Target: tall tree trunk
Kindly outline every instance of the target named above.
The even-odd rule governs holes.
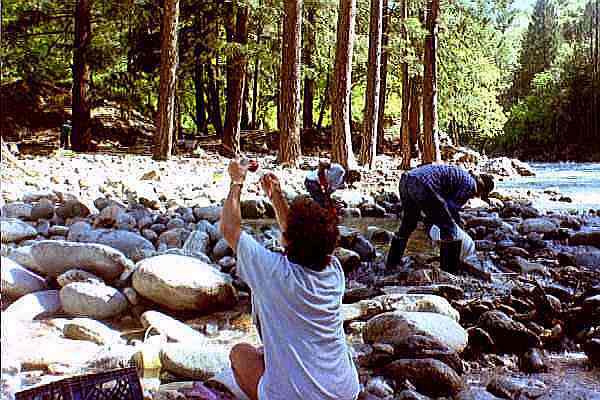
[[[421,112],[420,110],[421,104],[419,84],[420,79],[417,75],[410,78],[411,97],[409,113],[409,128],[410,134],[411,154],[413,158],[418,158],[420,153],[420,118]]]
[[[210,120],[213,126],[218,137],[223,138],[223,125],[221,113],[219,94],[215,69],[215,67],[210,60],[206,65],[208,78],[207,86],[208,86],[209,107],[208,108]]]
[[[195,63],[194,77],[195,93],[196,119],[195,119],[197,130],[197,134],[207,135],[206,106],[205,98],[204,77],[205,76],[204,69],[204,65],[198,54]]]
[[[223,141],[223,145],[227,151],[238,155],[240,151],[240,135],[241,121],[244,97],[244,91],[246,79],[246,69],[247,59],[243,49],[240,47],[247,43],[248,25],[248,6],[238,8],[237,13],[235,31],[233,40],[238,46],[228,60],[227,73],[227,99],[226,120]]]
[[[381,61],[380,84],[379,104],[378,111],[377,138],[377,153],[383,153],[384,149],[384,125],[385,111],[387,92],[387,73],[388,55],[389,51],[387,48],[389,41],[389,24],[390,14],[388,0],[383,0],[383,5],[382,16],[383,20],[382,31],[382,46]]]
[[[424,56],[424,74],[423,97],[423,115],[424,121],[423,144],[423,163],[439,162],[441,159],[439,146],[438,127],[437,104],[437,38],[438,28],[439,0],[428,0],[426,22],[427,36],[425,41]]]
[[[89,51],[89,47],[91,40],[91,0],[78,0],[76,5],[75,16],[75,31],[73,65],[72,69],[73,77],[72,100],[72,133],[71,142],[73,150],[78,151],[91,151],[91,108],[88,90],[90,83]]]
[[[347,170],[355,169],[357,165],[352,147],[351,134],[351,118],[350,111],[352,59],[355,30],[356,0],[340,0],[338,16],[338,23],[336,53],[331,97],[332,101],[332,161],[342,164]]]
[[[365,97],[365,106],[363,122],[363,131],[360,156],[360,162],[369,168],[373,168],[375,160],[377,145],[378,123],[380,98],[381,49],[382,33],[382,0],[371,0],[371,9],[369,35],[369,49],[367,79],[367,87]]]
[[[252,101],[251,124],[252,129],[258,129],[258,122],[257,118],[259,98],[260,92],[260,83],[259,85],[261,63],[260,60],[260,56],[257,54],[255,59],[253,75],[253,90]],[[260,45],[261,39],[261,30],[257,34],[257,45]]]
[[[401,65],[402,81],[402,98],[401,121],[401,154],[402,160],[400,168],[404,170],[410,169],[411,153],[409,126],[409,108],[411,100],[411,91],[409,85],[409,76],[408,63],[406,60],[407,53],[404,49],[403,54],[404,59]],[[408,33],[406,28],[407,10],[406,0],[401,0],[400,11],[402,20],[400,32],[401,37],[406,46],[408,43]]]
[[[174,102],[176,94],[176,75],[178,64],[178,36],[179,0],[165,0],[164,5],[164,12],[161,36],[161,56],[160,79],[159,107],[157,116],[154,153],[154,159],[159,160],[167,160],[171,155],[173,144],[174,114]]]
[[[303,62],[306,69],[311,69],[308,74],[305,70],[303,105],[303,129],[309,129],[313,128],[313,107],[316,84],[314,76],[314,52],[316,48],[316,5],[310,5],[306,11],[306,24],[304,25],[305,37],[305,43],[303,53]]]
[[[279,163],[286,165],[296,165],[301,155],[300,134],[299,124],[301,77],[300,69],[301,65],[301,39],[302,17],[302,0],[285,0],[283,24],[282,49],[281,74],[280,78],[281,86],[279,116],[280,126]]]
[[[249,72],[246,68],[245,79],[242,107],[241,124],[241,130],[249,129],[250,122],[251,120],[249,100],[250,100],[249,81]]]

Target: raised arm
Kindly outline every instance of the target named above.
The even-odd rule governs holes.
[[[229,194],[224,204],[220,226],[221,232],[224,238],[232,249],[236,250],[241,232],[241,215],[240,198],[242,189],[246,176],[247,168],[241,165],[237,159],[231,161],[228,169],[231,180],[231,184]]]
[[[266,173],[261,179],[261,183],[267,197],[269,197],[275,210],[276,218],[282,232],[287,231],[287,221],[289,209],[289,206],[281,189],[280,183],[276,175],[272,173]]]

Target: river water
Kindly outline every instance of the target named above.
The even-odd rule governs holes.
[[[525,177],[507,178],[497,183],[498,188],[514,191],[524,192],[531,191],[534,195],[539,194],[541,195],[533,199],[534,206],[544,210],[558,210],[565,211],[569,210],[586,211],[592,209],[600,209],[600,163],[530,163],[537,176]],[[572,199],[571,203],[550,200],[550,196],[543,192],[552,190],[561,194],[554,197],[566,196]]]

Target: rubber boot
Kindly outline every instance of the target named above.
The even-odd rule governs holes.
[[[440,244],[440,265],[441,269],[450,273],[454,273],[458,272],[460,261],[460,254],[462,246],[462,240],[442,240]]]
[[[390,270],[399,265],[405,251],[408,240],[407,238],[397,237],[399,236],[394,235],[393,239],[392,239],[389,252],[387,257],[386,264],[386,269]]]

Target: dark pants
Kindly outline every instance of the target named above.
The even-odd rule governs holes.
[[[403,210],[403,215],[400,227],[396,236],[407,240],[416,228],[422,212],[424,213],[428,223],[436,225],[440,228],[441,239],[446,240],[455,239],[457,231],[456,224],[449,210],[446,202],[441,196],[428,186],[420,182],[417,178],[404,174],[401,179],[399,187],[399,191]]]
[[[320,184],[313,180],[305,179],[305,187],[309,193],[313,200],[315,200],[322,208],[327,208],[327,201],[328,203],[327,197],[321,188]]]
[[[65,149],[69,147],[70,145],[70,131],[71,130],[64,127],[61,129],[60,138],[60,147]]]

